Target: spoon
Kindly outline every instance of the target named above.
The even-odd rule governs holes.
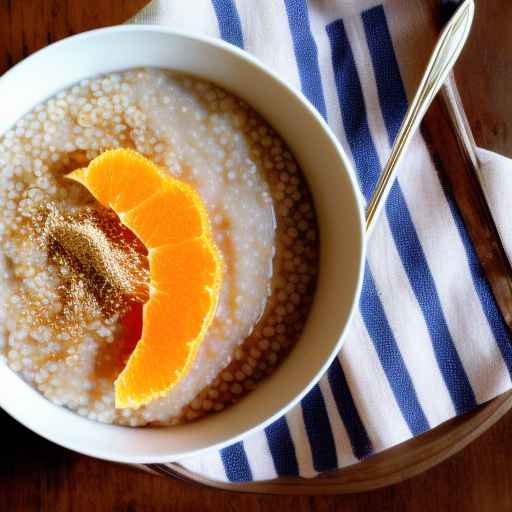
[[[468,37],[475,11],[474,0],[465,0],[454,14],[443,30],[433,51],[426,69],[414,98],[407,111],[391,150],[390,155],[377,183],[373,194],[366,211],[366,227],[367,237],[370,236],[394,181],[399,163],[430,105],[455,63]]]

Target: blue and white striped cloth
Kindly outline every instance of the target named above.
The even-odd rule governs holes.
[[[234,481],[264,480],[284,475],[316,476],[319,472],[349,465],[428,430],[511,388],[512,353],[511,336],[498,310],[454,201],[442,187],[422,137],[418,134],[410,148],[370,243],[361,301],[340,354],[322,380],[296,408],[269,427],[228,448],[181,462],[189,469],[212,479]],[[290,84],[301,91],[326,119],[352,159],[364,198],[368,201],[436,38],[429,2],[417,0],[227,0],[155,0],[131,22],[165,24],[177,29],[218,37],[247,50],[281,75]]]

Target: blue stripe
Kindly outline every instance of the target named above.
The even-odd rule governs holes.
[[[316,471],[320,472],[333,469],[338,467],[336,449],[323,395],[317,384],[302,401],[302,410],[305,427],[311,447],[313,461],[313,465]]]
[[[241,48],[243,48],[244,44],[240,18],[237,9],[233,0],[212,0],[212,4],[215,11],[221,36],[223,40]]]
[[[374,70],[381,109],[388,134],[389,143],[392,145],[397,135],[408,107],[407,98],[396,58],[383,7],[378,6],[362,13],[362,18]]]
[[[358,177],[362,192],[368,203],[380,173],[380,166],[377,154],[373,145],[368,146],[366,142],[371,138],[366,115],[366,110],[361,85],[342,19],[338,20],[325,27],[330,41],[334,77],[344,126],[347,134]]]
[[[316,108],[325,119],[327,118],[326,109],[322,86],[320,71],[318,61],[318,53],[316,44],[311,33],[309,18],[309,14],[306,0],[284,0],[296,58],[301,84],[302,92]]]
[[[363,424],[359,415],[343,371],[338,358],[336,358],[329,369],[328,374],[328,378],[338,410],[345,427],[355,456],[360,459],[369,456],[373,451],[372,443]]]
[[[360,309],[367,329],[371,337],[380,360],[403,416],[407,423],[411,432],[416,435],[429,429],[429,424],[418,401],[414,387],[387,320],[382,304],[378,299],[377,291],[368,264],[366,268],[360,304]]]
[[[331,47],[332,59],[340,107],[343,117],[345,131],[365,193],[370,193],[380,172],[380,166],[374,145],[369,131],[364,100],[353,56],[342,20],[337,20],[326,27]],[[373,282],[371,272],[367,266],[360,305],[360,310],[364,321],[403,416],[412,433],[420,433],[429,428],[428,423],[420,405],[411,379],[395,340]],[[368,159],[359,156],[364,154],[372,156]],[[353,116],[357,116],[357,122],[353,122]]]
[[[458,414],[465,412],[476,406],[475,396],[454,344],[446,322],[434,281],[399,184],[395,181],[386,204],[386,209],[393,237],[412,288],[425,318],[432,342],[437,361],[455,407]],[[407,101],[387,24],[383,7],[379,6],[363,12],[362,17],[375,74],[380,103],[390,143],[394,141],[407,108]],[[369,139],[368,144],[374,144]]]
[[[241,482],[252,481],[252,474],[244,447],[242,441],[220,450],[220,453],[227,477],[232,482]]]
[[[265,433],[277,474],[280,476],[286,475],[297,476],[299,472],[295,449],[289,430],[287,421],[284,415],[265,429]]]
[[[458,415],[477,406],[473,390],[468,379],[448,328],[434,281],[429,269],[420,241],[416,232],[400,186],[395,182],[391,189],[386,206],[386,210],[394,240],[408,278],[423,314],[430,334],[436,359]]]

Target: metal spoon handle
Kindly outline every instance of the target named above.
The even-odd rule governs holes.
[[[432,54],[415,96],[408,109],[394,143],[389,157],[377,183],[372,197],[367,207],[366,218],[366,226],[367,236],[369,236],[385,202],[395,178],[397,167],[430,104],[443,84],[456,61],[467,39],[474,15],[474,0],[465,0],[452,17],[442,32]]]

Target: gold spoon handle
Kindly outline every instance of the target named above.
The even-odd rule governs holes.
[[[474,15],[474,0],[465,0],[452,17],[442,32],[434,49],[415,96],[408,109],[392,148],[391,153],[380,176],[366,211],[366,226],[367,236],[369,236],[381,211],[393,183],[398,165],[429,106],[447,77],[461,52],[468,36]]]

